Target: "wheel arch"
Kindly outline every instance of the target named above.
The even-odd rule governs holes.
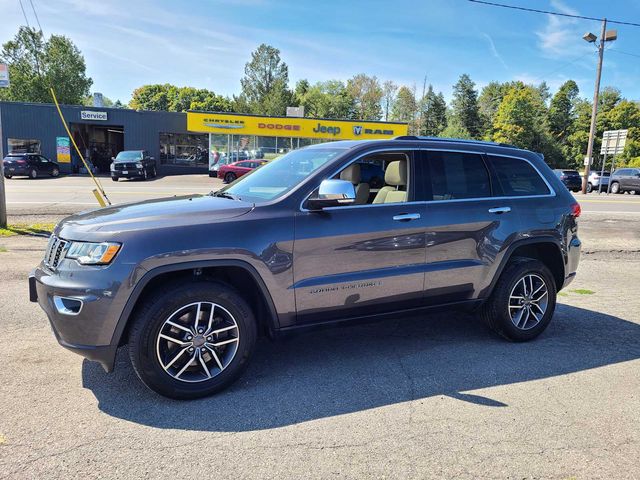
[[[260,328],[269,335],[273,335],[279,325],[277,310],[269,292],[262,278],[253,266],[246,262],[239,260],[213,260],[209,261],[188,262],[161,266],[148,271],[138,282],[128,299],[120,316],[110,344],[115,348],[127,342],[131,320],[136,308],[145,297],[156,287],[162,284],[198,280],[222,281],[238,289],[248,286],[249,294],[247,300],[254,311]]]
[[[532,258],[540,261],[547,266],[552,273],[556,284],[557,292],[563,287],[565,279],[565,257],[560,242],[555,238],[550,236],[519,240],[510,245],[504,255],[486,292],[482,297],[487,298],[491,295],[498,280],[511,259],[518,257],[523,257]]]

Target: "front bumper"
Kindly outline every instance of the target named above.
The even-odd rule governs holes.
[[[29,274],[29,299],[33,302],[37,302],[47,315],[53,332],[60,345],[90,360],[99,362],[108,373],[113,370],[118,343],[113,337],[123,306],[117,297],[113,282],[109,285],[100,285],[100,277],[109,277],[105,275],[93,275],[93,284],[87,281],[91,272],[53,273],[41,265]],[[70,310],[63,307],[61,299],[81,306]]]
[[[123,170],[111,170],[111,176],[114,178],[144,178],[144,169],[136,169],[134,170],[127,170],[125,174]]]
[[[10,167],[4,166],[3,170],[5,175],[16,176],[29,176],[30,172],[29,168],[23,167]]]

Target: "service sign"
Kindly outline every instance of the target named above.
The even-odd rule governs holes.
[[[8,66],[5,64],[0,63],[0,87],[8,87],[10,82],[9,81],[9,73]]]
[[[108,119],[108,115],[106,111],[81,111],[81,119],[83,120],[100,121],[107,121]]]
[[[349,140],[386,139],[408,134],[408,124],[387,122],[367,122],[287,117],[268,117],[219,113],[187,112],[187,130],[195,132],[206,132],[220,134],[247,135],[287,137],[314,138],[341,140]]]

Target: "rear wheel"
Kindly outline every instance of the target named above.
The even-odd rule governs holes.
[[[589,181],[587,184],[587,193],[591,193],[593,190],[593,186]]]
[[[214,282],[191,282],[177,287],[172,285],[154,292],[138,309],[129,335],[129,354],[135,371],[146,386],[164,396],[179,399],[193,399],[210,395],[222,390],[238,379],[246,367],[253,351],[257,335],[256,323],[250,307],[236,291],[225,284]]]
[[[37,178],[37,171],[34,169],[32,169],[29,174],[30,178],[35,179]]]
[[[613,182],[611,185],[611,190],[610,188],[611,193],[616,194],[621,193],[620,190],[620,186],[618,182]]]
[[[233,182],[236,178],[236,176],[234,173],[230,172],[226,174],[224,178],[225,182],[229,183]]]
[[[543,332],[549,324],[554,313],[556,302],[556,287],[554,278],[549,269],[538,260],[526,258],[516,258],[511,260],[500,277],[490,298],[482,308],[482,315],[489,327],[502,336],[513,341],[526,341],[535,338]]]
[[[59,176],[59,169],[57,168],[53,168],[51,172],[51,176],[54,177],[54,178]]]

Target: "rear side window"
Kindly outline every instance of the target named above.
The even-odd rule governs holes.
[[[516,196],[545,195],[550,194],[550,190],[538,172],[525,160],[509,157],[487,156],[497,177],[497,184],[495,187],[495,196]]]
[[[491,186],[489,174],[485,164],[481,156],[477,154],[456,152],[436,151],[428,151],[427,158],[430,186],[432,194],[432,200],[446,200],[476,198],[491,197]]]

